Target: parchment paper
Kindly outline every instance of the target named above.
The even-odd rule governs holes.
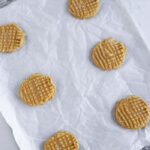
[[[67,12],[67,0],[19,0],[0,10],[0,24],[5,24],[11,22],[16,22],[23,28],[26,33],[26,42],[25,46],[16,52],[11,54],[0,53],[0,110],[9,125],[12,129],[16,142],[21,150],[43,150],[43,141],[59,130],[65,130],[73,132],[79,140],[81,150],[139,150],[150,142],[150,126],[143,130],[133,131],[121,128],[115,121],[113,116],[113,112],[115,104],[119,99],[131,94],[139,95],[145,99],[150,103],[150,53],[138,29],[128,11],[125,4],[131,0],[124,1],[118,0],[101,0],[101,12],[95,18],[84,20],[80,20],[73,17]],[[42,106],[35,107],[31,107],[23,103],[19,97],[19,87],[22,81],[31,74],[36,72],[48,74],[53,77],[57,86],[57,94],[53,101],[51,101]],[[98,42],[106,37],[113,37],[125,43],[127,47],[127,56],[124,64],[120,69],[107,72],[95,67],[91,61],[90,56],[92,47]]]

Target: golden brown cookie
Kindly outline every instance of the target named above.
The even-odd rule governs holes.
[[[26,103],[30,105],[39,105],[43,104],[53,98],[55,94],[56,90],[56,88],[51,77],[41,74],[37,73],[30,76],[30,77],[23,82],[20,88],[20,96],[22,100]]]
[[[116,120],[122,127],[132,129],[138,129],[145,128],[147,125],[150,119],[150,113],[148,105],[143,99],[137,96],[129,96],[125,98],[116,103],[116,109],[115,114]]]
[[[64,131],[59,131],[47,140],[44,145],[44,150],[77,150],[79,149],[79,145],[77,140],[76,137],[72,134],[68,132]]]
[[[69,0],[69,10],[72,15],[76,17],[81,19],[88,18],[95,16],[98,12],[100,7],[100,0]]]
[[[22,47],[24,43],[25,39],[25,35],[22,29],[16,24],[14,23],[9,24],[0,26],[0,52],[13,52],[17,50],[17,49]]]
[[[105,70],[110,70],[119,68],[123,63],[125,58],[126,52],[126,46],[122,43],[112,38],[107,38],[109,39],[106,39],[100,42],[93,48],[92,53],[92,60],[95,65]]]

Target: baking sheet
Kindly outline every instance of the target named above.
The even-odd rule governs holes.
[[[0,8],[2,8],[10,4],[10,3],[14,1],[15,0],[0,0]]]
[[[150,74],[149,70],[150,62],[150,54],[145,42],[140,34],[138,29],[126,8],[126,3],[120,0],[102,0],[100,13],[94,18],[86,20],[79,20],[71,16],[67,10],[67,0],[19,0],[0,10],[0,24],[5,24],[11,22],[16,22],[23,28],[26,33],[26,43],[24,47],[16,52],[11,54],[0,54],[0,72],[1,76],[0,83],[0,110],[9,125],[12,128],[16,142],[21,150],[42,150],[44,141],[54,133],[60,130],[68,130],[74,133],[79,140],[80,150],[105,150],[109,149],[114,150],[138,150],[150,142],[149,138],[150,126],[143,130],[133,131],[121,128],[114,120],[113,113],[114,106],[117,100],[130,94],[138,95],[146,99],[150,104],[150,96],[149,92],[150,88]],[[42,106],[36,107],[31,107],[25,104],[20,100],[18,92],[20,84],[26,77],[35,72],[45,73],[53,77],[57,86],[57,94],[53,101],[51,101]],[[120,69],[108,72],[99,69],[93,65],[90,59],[91,48],[98,42],[106,37],[113,37],[125,43],[128,50],[126,59],[124,64]]]

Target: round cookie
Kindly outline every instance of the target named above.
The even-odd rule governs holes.
[[[31,75],[30,77],[23,82],[20,88],[20,96],[23,101],[28,104],[31,105],[36,106],[34,105],[39,105],[43,104],[53,98],[55,94],[56,90],[56,88],[51,77],[50,77],[46,75],[36,73],[36,74]]]
[[[116,120],[122,127],[130,129],[138,129],[145,128],[147,125],[150,119],[150,113],[148,105],[143,99],[137,96],[129,96],[123,99],[118,102],[117,101],[115,113]]]
[[[126,46],[122,43],[112,38],[107,38],[109,39],[106,39],[100,42],[93,48],[92,53],[92,60],[95,65],[103,69],[104,70],[110,70],[119,68],[123,63],[125,58],[126,52]]]
[[[21,28],[16,24],[14,23],[9,24],[0,26],[0,52],[13,52],[17,50],[17,49],[22,47],[24,43],[25,39],[25,34]]]
[[[68,132],[64,131],[59,131],[47,140],[44,145],[44,150],[79,150],[79,145],[77,140],[75,136],[72,134]]]
[[[92,17],[96,15],[97,15],[98,11],[99,13],[100,5],[100,0],[69,0],[69,10],[72,15],[78,18],[83,19]]]

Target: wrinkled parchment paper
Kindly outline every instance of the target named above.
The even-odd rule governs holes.
[[[127,5],[122,0],[102,0],[100,13],[94,18],[86,20],[82,20],[76,19],[69,14],[67,10],[67,0],[19,0],[0,10],[0,24],[5,24],[11,22],[16,22],[23,28],[26,33],[26,42],[25,46],[16,52],[11,54],[0,54],[0,110],[9,125],[12,129],[16,142],[21,150],[43,150],[43,141],[59,130],[65,130],[73,132],[79,140],[81,150],[139,150],[150,142],[150,126],[143,130],[133,131],[121,128],[114,120],[113,111],[116,101],[130,94],[138,95],[146,99],[150,104],[150,53],[146,45],[126,7]],[[35,107],[31,107],[25,104],[20,100],[18,92],[20,84],[26,77],[35,72],[45,73],[53,77],[57,86],[57,94],[53,101],[51,101],[42,106]],[[127,56],[124,64],[120,69],[112,71],[103,71],[94,66],[90,59],[91,48],[98,42],[106,37],[113,37],[125,43],[128,50]],[[131,1],[127,0],[126,3]]]

